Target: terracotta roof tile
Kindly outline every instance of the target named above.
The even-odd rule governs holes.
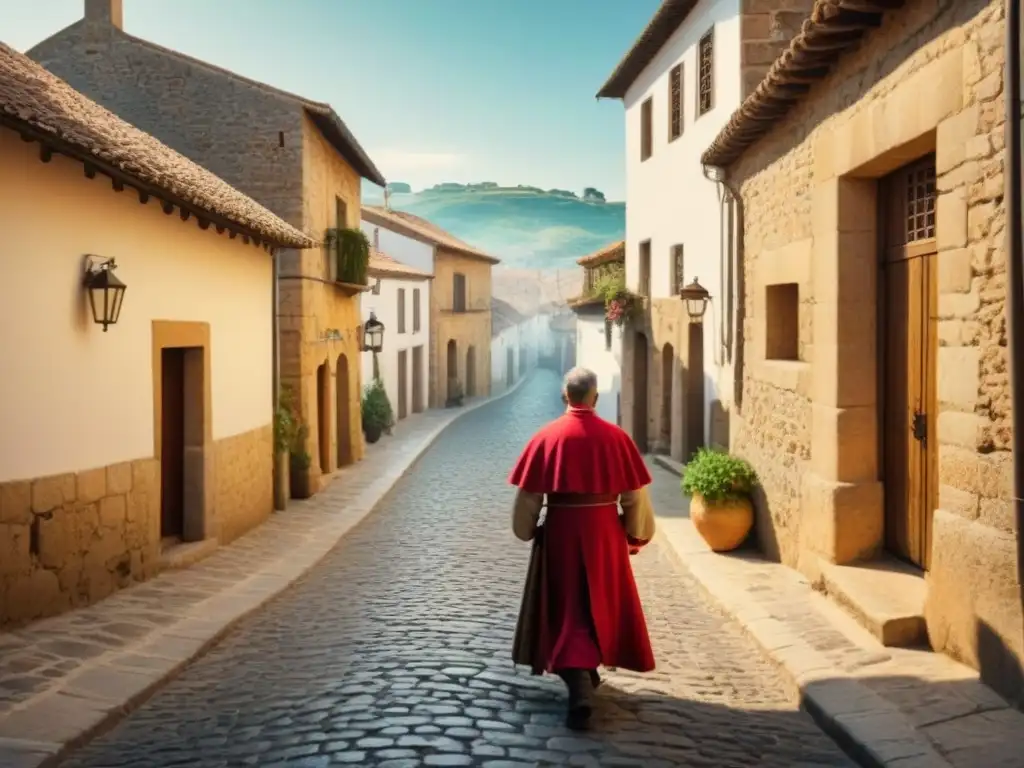
[[[159,190],[166,194],[171,202],[182,202],[233,224],[276,245],[303,248],[313,247],[316,242],[210,172],[109,112],[22,54],[0,42],[0,124],[46,142],[61,152],[82,161],[106,166],[114,172],[139,182],[144,191]]]
[[[592,253],[577,260],[577,264],[586,267],[591,267],[606,263],[617,261],[624,261],[625,255],[625,240],[619,240],[603,247]]]
[[[493,264],[499,264],[500,260],[454,236],[427,220],[410,213],[377,206],[361,206],[362,217],[372,223],[399,231],[411,237],[427,241],[433,245],[449,249],[471,257],[481,259]]]
[[[405,264],[380,251],[371,251],[368,266],[368,272],[371,276],[385,278],[392,277],[424,280],[433,278],[432,274]]]
[[[804,21],[800,32],[771,66],[762,81],[733,114],[729,121],[702,155],[702,163],[709,166],[724,167],[738,160],[746,149],[774,129],[784,115],[807,94],[814,83],[825,78],[834,64],[849,50],[859,44],[865,35],[880,25],[884,14],[903,6],[903,0],[817,0],[808,19]]]
[[[597,98],[624,98],[628,89],[651,62],[697,4],[697,0],[664,0],[655,14],[629,50],[621,60],[597,94]]]

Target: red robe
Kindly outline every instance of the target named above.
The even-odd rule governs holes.
[[[630,543],[641,545],[647,542],[628,541],[616,502],[600,506],[564,507],[548,506],[544,529],[545,574],[538,625],[538,656],[534,670],[554,671],[566,668],[594,669],[601,665],[645,672],[654,669],[654,658],[629,558]],[[543,427],[528,443],[509,477],[510,483],[527,492],[542,494],[619,494],[640,489],[651,482],[651,476],[633,440],[619,427],[604,420],[590,408],[570,408],[565,415]]]

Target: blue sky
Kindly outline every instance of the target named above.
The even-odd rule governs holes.
[[[660,0],[124,0],[125,31],[300,94],[334,105],[389,180],[409,182],[415,190],[442,181],[490,181],[580,190],[593,185],[615,200],[624,198],[624,123],[621,102],[595,100],[594,94],[657,8]],[[0,39],[21,51],[81,17],[84,0],[43,0],[33,3],[0,0]]]

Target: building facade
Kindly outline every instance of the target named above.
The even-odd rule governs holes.
[[[627,178],[625,264],[627,287],[644,299],[645,309],[623,334],[623,424],[642,449],[669,454],[681,462],[702,445],[728,445],[728,407],[732,399],[735,291],[732,268],[726,257],[736,227],[734,208],[727,191],[706,176],[699,156],[761,77],[805,16],[814,0],[790,0],[768,3],[761,0],[666,0],[599,92],[597,97],[621,99],[625,109]],[[678,293],[696,277],[713,297],[702,323],[691,323]]]
[[[84,18],[32,48],[28,55],[91,98],[218,175],[318,241],[325,241],[329,229],[358,229],[361,178],[383,185],[384,179],[333,109],[140,39],[124,32],[120,0],[86,0]],[[306,444],[298,448],[309,456],[304,485],[315,492],[331,478],[337,468],[362,458],[363,448],[360,412],[360,327],[359,293],[365,290],[365,264],[340,267],[333,248],[286,250],[279,253],[279,348],[281,384],[289,389],[299,418],[309,431]]]
[[[1003,3],[987,0],[952,3],[908,2],[892,12],[852,12],[820,2],[804,31],[703,155],[740,194],[743,211],[742,398],[733,412],[732,448],[755,464],[762,482],[755,528],[765,551],[820,581],[863,616],[871,603],[901,620],[902,630],[884,641],[899,644],[927,638],[932,646],[973,665],[997,688],[1012,684],[1024,654],[1012,473],[1013,449],[1006,327],[1006,214],[1004,200],[1005,56]],[[870,563],[876,587],[866,588],[854,578]],[[803,88],[791,84],[810,72]]]
[[[430,352],[429,407],[444,407],[455,400],[460,393],[468,397],[489,395],[491,380],[491,269],[501,261],[460,240],[421,217],[386,207],[364,206],[362,213],[364,224],[380,228],[381,248],[387,248],[384,231],[431,247],[434,279],[431,286],[430,309]],[[422,268],[415,260],[403,259],[409,265]]]
[[[500,393],[515,385],[537,366],[539,351],[543,343],[542,337],[549,333],[546,320],[540,313],[528,316],[521,313],[508,303],[492,297],[491,387],[491,394]]]
[[[201,167],[96,105],[22,55],[0,44],[0,246],[10,293],[0,307],[5,359],[0,391],[0,627],[18,624],[102,599],[114,591],[229,542],[265,520],[272,510],[273,248],[309,248],[316,243]],[[83,283],[92,270],[107,269],[126,286],[115,323],[100,327]]]
[[[401,421],[410,414],[423,412],[427,406],[427,387],[429,372],[430,298],[431,274],[399,262],[378,249],[376,245],[369,263],[370,291],[363,294],[361,301],[362,321],[364,325],[371,316],[385,325],[384,348],[377,356],[378,372],[390,400],[396,421]],[[362,356],[362,379],[364,386],[373,380],[373,358],[369,353]]]
[[[576,261],[584,271],[582,295],[570,300],[569,306],[577,315],[576,333],[577,364],[593,371],[597,375],[599,398],[596,410],[604,419],[621,425],[622,349],[623,325],[607,320],[604,296],[600,294],[601,286],[609,281],[624,281],[625,241],[618,241]],[[665,370],[671,371],[675,368],[670,362]],[[664,391],[673,392],[670,385]]]

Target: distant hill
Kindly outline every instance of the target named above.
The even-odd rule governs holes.
[[[589,188],[579,194],[561,189],[545,190],[532,186],[501,187],[491,182],[472,184],[444,183],[427,190],[410,193],[408,184],[398,182],[391,185],[390,203],[393,208],[422,216],[462,239],[502,259],[502,267],[524,270],[567,268],[578,271],[575,260],[623,237],[625,228],[625,204],[621,202],[606,202],[600,190]],[[379,205],[383,200],[383,192],[375,188],[364,192],[364,203]]]

